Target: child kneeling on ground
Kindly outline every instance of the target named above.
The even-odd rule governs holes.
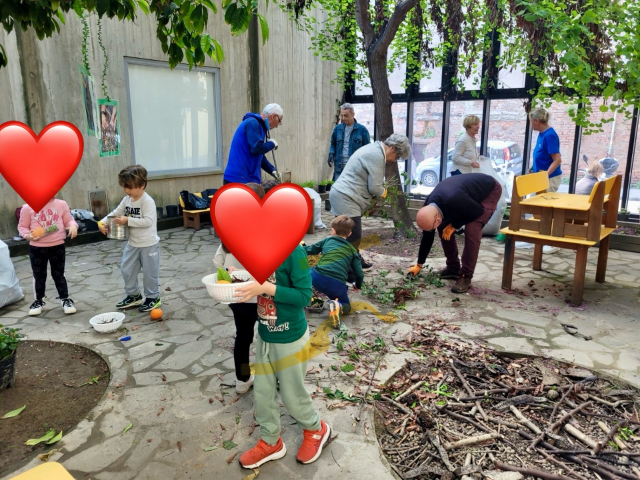
[[[129,225],[129,239],[123,251],[121,270],[125,285],[126,298],[115,306],[119,309],[125,309],[139,305],[139,311],[148,312],[161,305],[159,293],[159,237],[157,233],[157,214],[156,205],[152,197],[145,192],[147,181],[147,171],[142,165],[134,165],[123,168],[118,175],[118,181],[125,191],[126,195],[115,210],[107,216],[115,216],[114,222],[119,225]],[[145,300],[143,300],[138,281],[138,275],[142,270]],[[101,233],[108,234],[104,223],[108,217],[104,217],[99,225]]]
[[[333,219],[331,226],[331,235],[317,243],[304,247],[308,255],[322,254],[317,265],[311,269],[312,284],[315,290],[328,296],[330,300],[330,311],[337,310],[338,314],[334,317],[339,324],[341,316],[350,313],[351,307],[347,292],[347,283],[349,268],[353,269],[356,279],[354,291],[358,291],[362,286],[364,276],[358,251],[347,239],[351,233],[355,222],[346,215],[340,215]],[[335,306],[335,298],[339,303]]]
[[[76,310],[73,300],[69,298],[67,282],[64,274],[66,254],[64,242],[67,235],[67,228],[72,239],[76,237],[78,226],[71,214],[68,204],[64,201],[54,197],[37,213],[28,205],[24,205],[21,209],[18,228],[20,235],[29,242],[29,255],[33,272],[35,301],[31,305],[29,309],[29,315],[33,316],[41,314],[45,304],[44,300],[47,275],[47,265],[51,264],[51,275],[53,279],[65,314],[74,314]]]
[[[255,360],[254,398],[255,418],[260,427],[260,439],[255,447],[244,453],[239,460],[243,467],[253,469],[271,460],[282,458],[286,453],[286,447],[280,435],[281,427],[279,405],[277,398],[278,384],[282,400],[289,413],[303,429],[303,442],[297,454],[297,462],[305,464],[313,463],[320,455],[324,445],[330,437],[330,428],[320,417],[305,386],[304,379],[310,352],[309,334],[304,308],[309,304],[312,294],[311,280],[306,253],[302,246],[297,246],[289,256],[268,280],[262,285],[255,281],[246,286],[236,288],[236,294],[243,303],[258,295],[257,303],[259,324]]]

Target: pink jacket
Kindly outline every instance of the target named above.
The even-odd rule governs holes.
[[[67,234],[65,227],[78,226],[71,214],[69,206],[65,201],[58,199],[53,199],[45,205],[43,209],[36,214],[32,208],[25,204],[22,208],[18,228],[20,234],[23,238],[31,231],[40,226],[45,228],[54,224],[58,227],[58,230],[45,236],[38,240],[30,242],[31,245],[37,247],[48,247],[63,244]]]

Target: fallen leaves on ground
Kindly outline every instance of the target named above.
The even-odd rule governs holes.
[[[182,445],[180,441],[177,441],[177,447],[180,453],[181,451],[182,453]]]
[[[126,426],[122,433],[122,435],[123,435],[134,426],[133,425],[131,422],[130,424]]]
[[[52,455],[59,450],[56,449],[53,449],[48,452],[47,453],[38,455],[38,457],[41,461],[46,462],[50,459],[51,455]]]
[[[0,418],[5,419],[6,419],[14,417],[20,414],[26,407],[26,405],[23,406],[15,410],[11,411],[7,413],[2,417]]]
[[[242,480],[254,480],[259,474],[259,469],[253,469],[253,473],[250,474],[243,478],[245,479]]]
[[[236,452],[226,460],[227,465],[228,464],[232,463],[234,459],[238,454],[240,452]]]
[[[161,416],[159,415],[162,414],[165,409],[165,407],[161,407],[157,414],[157,416]]]

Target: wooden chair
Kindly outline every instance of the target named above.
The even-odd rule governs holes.
[[[13,478],[13,480],[74,480],[72,476],[68,472],[59,462],[48,462],[37,466]]]
[[[201,228],[201,215],[205,215],[210,213],[210,209],[190,210],[186,210],[184,204],[183,200],[181,196],[179,196],[179,204],[182,209],[183,207],[183,228],[193,228],[198,232]],[[193,194],[202,198],[201,193],[195,193]]]
[[[572,303],[578,305],[582,303],[588,248],[599,243],[599,249],[596,276],[596,281],[601,283],[605,281],[610,235],[616,229],[617,211],[621,186],[621,176],[612,177],[602,182],[597,182],[589,196],[567,195],[567,205],[575,208],[545,207],[521,204],[523,197],[532,193],[543,194],[548,187],[548,178],[545,172],[517,177],[513,187],[511,212],[508,227],[500,231],[506,235],[502,288],[511,289],[514,264],[515,241],[534,243],[533,270],[541,270],[543,249],[545,245],[576,250],[576,258],[573,288],[571,298]],[[535,214],[534,219],[522,219],[522,214]]]

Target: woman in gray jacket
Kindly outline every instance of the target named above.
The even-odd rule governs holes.
[[[452,155],[452,167],[451,176],[466,173],[472,173],[472,168],[479,168],[477,147],[475,137],[480,129],[480,119],[474,115],[469,115],[464,118],[463,123],[466,133],[460,136],[455,145]]]
[[[331,206],[331,211],[335,216],[346,215],[354,221],[354,225],[351,235],[346,239],[358,249],[362,234],[362,228],[361,217],[374,197],[386,197],[386,190],[383,185],[385,172],[385,164],[389,162],[395,162],[399,159],[406,159],[410,157],[411,151],[407,137],[399,134],[392,134],[384,142],[377,141],[362,147],[354,153],[345,166],[340,176],[331,189],[329,197]],[[373,266],[366,262],[360,256],[363,270],[368,272]]]

